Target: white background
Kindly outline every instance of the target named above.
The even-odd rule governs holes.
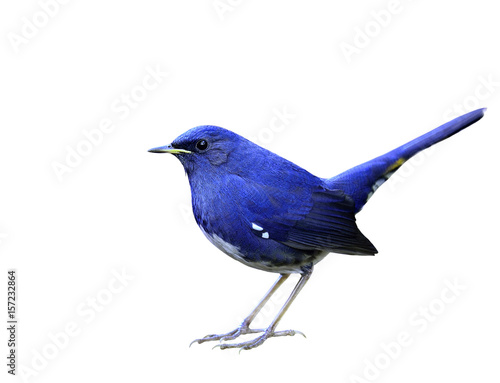
[[[71,1],[43,12],[44,1],[2,2],[0,20],[4,36],[0,49],[1,140],[0,290],[5,291],[7,268],[18,269],[19,363],[29,370],[26,382],[140,381],[291,381],[352,382],[493,381],[498,378],[499,340],[498,163],[500,64],[498,12],[491,1],[312,1],[88,1]],[[331,255],[317,265],[314,275],[279,326],[303,331],[308,337],[271,339],[258,349],[246,352],[212,350],[210,344],[188,346],[191,340],[209,333],[232,331],[276,279],[276,275],[248,268],[222,254],[205,239],[191,217],[189,184],[174,156],[147,154],[149,148],[167,144],[191,126],[214,123],[240,133],[324,178],[384,153],[455,116],[478,106],[490,107],[484,119],[403,167],[373,198],[358,217],[359,226],[380,252],[375,258]],[[96,130],[104,118],[115,124],[81,160],[58,179],[53,166],[66,163],[68,151],[86,145],[84,131]],[[139,88],[149,68],[169,73],[153,89],[142,93]],[[112,107],[131,92],[143,100],[126,116]],[[293,277],[260,321],[261,327],[268,323],[297,278]],[[387,355],[380,343],[392,344],[401,332],[409,334],[412,343]],[[276,110],[293,114],[278,132],[269,129]],[[436,315],[424,322],[417,310],[430,306]],[[1,360],[6,358],[7,331],[0,332]],[[456,294],[446,290],[447,282],[466,286]],[[120,284],[112,273],[124,273],[132,279]],[[91,311],[87,299],[98,299],[99,311]],[[369,363],[377,363],[382,371],[366,372]],[[2,361],[1,381],[10,378]],[[348,55],[342,52],[348,43],[356,52]],[[69,325],[74,336],[61,335]],[[35,32],[25,25],[36,21]],[[6,293],[0,294],[4,312]]]

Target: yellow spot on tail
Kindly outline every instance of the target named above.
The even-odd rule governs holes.
[[[388,167],[385,173],[387,173],[386,174],[394,171],[398,169],[406,160],[405,158],[399,158],[399,159]]]

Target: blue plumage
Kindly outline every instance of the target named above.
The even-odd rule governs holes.
[[[455,134],[481,119],[487,109],[483,108],[471,112],[456,118],[413,140],[387,153],[348,170],[326,181],[330,188],[339,188],[347,193],[355,202],[355,213],[359,212],[367,201],[376,188],[384,182],[406,161],[421,151]]]
[[[228,130],[214,126],[202,126],[191,129],[174,140],[171,145],[152,149],[151,152],[171,153],[180,160],[188,176],[191,188],[193,212],[197,223],[210,241],[226,254],[251,267],[281,274],[276,286],[291,273],[300,273],[302,277],[289,300],[271,326],[256,340],[233,345],[223,344],[222,348],[241,347],[246,349],[256,347],[269,337],[294,334],[275,331],[275,327],[290,304],[310,276],[314,265],[330,252],[358,255],[372,255],[378,251],[357,227],[355,217],[377,188],[383,183],[407,160],[419,152],[449,137],[477,121],[484,115],[484,109],[479,109],[451,121],[385,154],[329,179],[319,178],[289,161]],[[252,332],[248,325],[256,314],[255,310],[235,332],[202,338],[198,342],[233,339],[242,334]]]

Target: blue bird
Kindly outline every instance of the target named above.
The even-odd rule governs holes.
[[[229,348],[252,349],[264,343],[267,338],[303,334],[293,330],[276,331],[277,325],[293,301],[311,276],[314,266],[330,252],[354,255],[374,255],[378,251],[357,227],[355,217],[376,190],[410,158],[421,151],[455,134],[483,117],[485,109],[478,109],[453,120],[389,152],[328,179],[317,177],[291,162],[228,130],[215,126],[199,126],[187,131],[174,140],[170,145],[151,149],[152,153],[170,153],[179,159],[187,174],[191,188],[193,213],[197,223],[204,234],[213,245],[234,259],[250,267],[280,274],[278,279],[257,306],[236,329],[225,334],[208,335],[192,342],[220,341],[219,348],[224,349]],[[251,329],[250,324],[269,299],[292,273],[299,273],[301,277],[288,299],[267,329]],[[254,340],[237,343],[221,343],[246,334],[260,333]]]

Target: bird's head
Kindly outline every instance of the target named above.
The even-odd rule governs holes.
[[[187,131],[179,136],[169,145],[150,149],[149,152],[158,153],[168,153],[172,154],[178,158],[184,167],[188,175],[192,174],[195,170],[207,171],[216,169],[222,165],[227,164],[230,154],[235,151],[243,143],[250,143],[246,139],[226,129],[215,126],[198,126]]]

